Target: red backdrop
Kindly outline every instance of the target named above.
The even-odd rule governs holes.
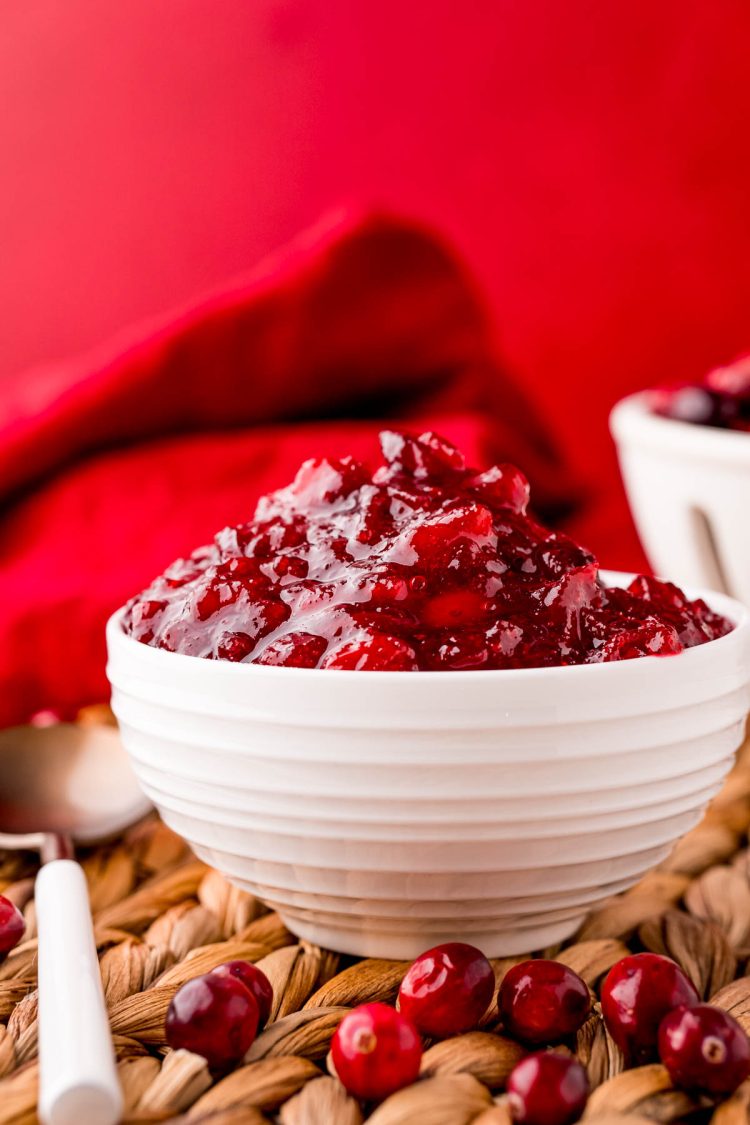
[[[0,306],[0,375],[85,348],[135,319],[164,309],[254,263],[339,200],[379,201],[434,222],[454,239],[489,290],[509,361],[556,425],[572,458],[614,487],[616,475],[604,420],[608,406],[620,393],[670,374],[692,376],[750,344],[749,97],[745,75],[750,45],[750,8],[745,0],[631,0],[626,4],[595,4],[587,0],[471,0],[467,3],[325,0],[131,0],[126,4],[36,0],[0,11]]]

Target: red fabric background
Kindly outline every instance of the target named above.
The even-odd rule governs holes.
[[[507,360],[560,436],[567,453],[619,498],[615,463],[606,429],[606,409],[620,394],[671,373],[691,377],[750,346],[750,146],[750,90],[744,80],[750,48],[750,4],[742,0],[633,0],[619,4],[574,0],[423,0],[362,3],[340,0],[135,0],[122,4],[83,0],[3,4],[0,20],[0,373],[25,372],[31,363],[77,354],[131,323],[179,304],[253,265],[342,200],[380,204],[430,222],[455,242],[489,295]]]
[[[306,456],[351,454],[375,461],[379,419],[399,419],[413,429],[436,428],[454,438],[476,465],[508,458],[526,466],[540,513],[556,519],[574,507],[580,493],[526,399],[497,362],[492,332],[469,278],[440,243],[418,228],[383,216],[338,221],[301,237],[290,251],[205,302],[139,331],[108,354],[52,369],[6,396],[0,416],[0,588],[4,593],[0,624],[0,724],[21,720],[42,706],[66,711],[106,695],[103,629],[107,616],[176,557],[209,540],[221,526],[250,519],[258,494],[288,482]]]

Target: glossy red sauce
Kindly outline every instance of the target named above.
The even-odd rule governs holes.
[[[516,467],[502,464],[481,472],[466,466],[462,454],[438,435],[383,432],[381,440],[385,464],[373,474],[352,458],[306,461],[290,486],[260,499],[252,522],[220,531],[211,544],[178,561],[128,605],[124,629],[142,643],[198,657],[310,668],[365,670],[437,670],[496,669],[593,663],[675,653],[724,635],[732,626],[701,601],[689,601],[676,586],[645,577],[636,578],[627,590],[603,587],[595,557],[564,534],[547,530],[528,516],[529,485]]]

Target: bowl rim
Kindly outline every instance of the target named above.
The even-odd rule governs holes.
[[[333,673],[336,684],[375,683],[384,686],[409,682],[415,675],[422,684],[492,684],[532,683],[544,679],[570,681],[620,676],[654,675],[659,670],[673,670],[678,660],[685,671],[701,662],[729,654],[729,650],[743,644],[750,663],[750,608],[725,594],[699,588],[689,588],[684,591],[691,600],[703,598],[711,609],[725,615],[735,626],[725,636],[685,650],[669,657],[649,656],[605,663],[510,669],[482,669],[410,672],[296,668],[207,659],[187,654],[158,649],[136,640],[123,631],[122,622],[127,607],[123,606],[111,615],[105,627],[110,661],[115,646],[133,657],[174,672],[181,668],[187,673],[201,666],[207,679],[229,676],[284,681],[296,680],[311,683],[323,677],[329,682]],[[620,585],[634,577],[633,573],[599,569],[600,576],[611,585]]]
[[[650,388],[627,396],[619,400],[611,410],[609,417],[610,431],[617,444],[637,444],[664,452],[672,452],[693,455],[697,452],[716,461],[723,461],[750,466],[750,434],[707,426],[662,416],[653,411],[650,404],[655,388]]]

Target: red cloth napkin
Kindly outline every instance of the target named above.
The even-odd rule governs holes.
[[[325,454],[377,458],[376,432],[383,421],[401,420],[411,429],[436,428],[460,444],[476,464],[510,459],[530,475],[537,512],[552,521],[571,508],[576,492],[531,404],[500,366],[483,307],[462,268],[434,236],[415,225],[386,216],[341,216],[309,232],[258,271],[160,323],[141,328],[106,354],[36,373],[16,382],[0,405],[0,725],[21,721],[41,707],[69,712],[83,703],[107,698],[103,629],[107,616],[179,555],[208,540],[219,527],[251,518],[257,496],[288,481],[304,457]]]

